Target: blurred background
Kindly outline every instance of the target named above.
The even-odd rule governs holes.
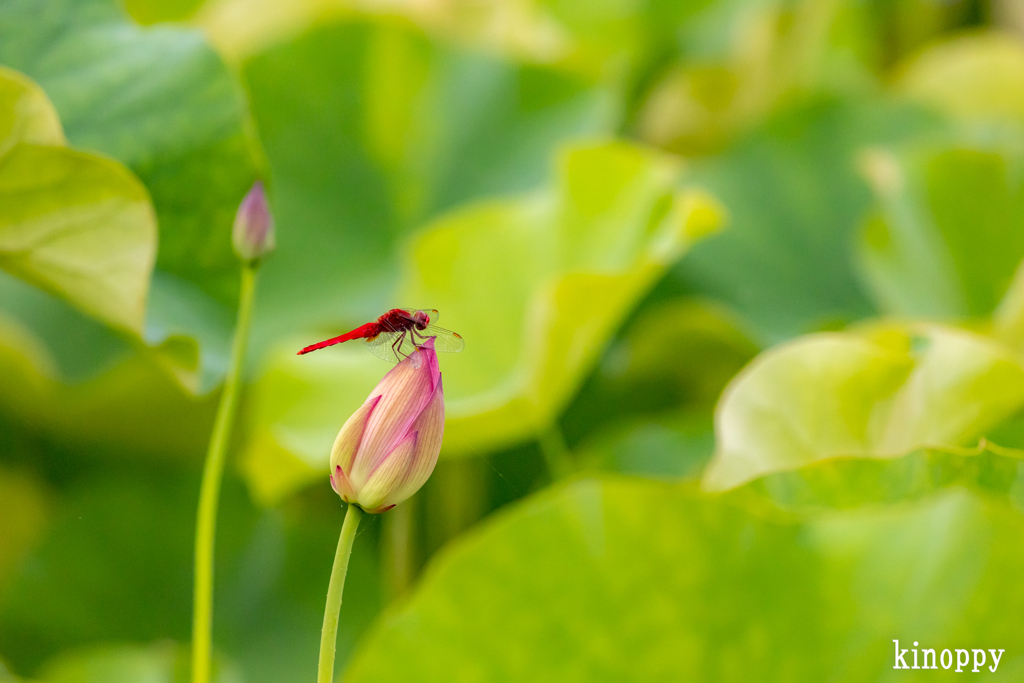
[[[1024,270],[1024,3],[1007,0],[0,0],[0,682],[186,682],[191,619],[193,533],[199,480],[236,316],[239,270],[229,239],[235,209],[256,178],[267,183],[279,249],[261,268],[240,417],[232,440],[218,526],[214,634],[219,682],[312,681],[330,566],[344,510],[327,482],[329,449],[338,430],[389,367],[355,344],[296,358],[297,349],[373,319],[392,306],[440,309],[440,323],[465,337],[465,352],[441,356],[447,407],[445,443],[434,477],[408,504],[365,520],[355,545],[338,635],[340,681],[945,681],[954,671],[894,671],[893,638],[903,647],[1006,649],[991,680],[1024,678],[1024,547]]]

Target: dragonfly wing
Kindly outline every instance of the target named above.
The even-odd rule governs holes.
[[[465,346],[463,338],[458,334],[449,330],[432,325],[429,325],[425,330],[417,332],[417,335],[423,339],[433,337],[435,340],[434,346],[437,351],[452,353],[461,352]]]
[[[365,345],[369,351],[378,357],[386,361],[394,363],[401,359],[395,350],[402,352],[402,348],[395,344],[402,332],[382,332],[374,337],[366,340]],[[407,342],[402,341],[403,345]]]

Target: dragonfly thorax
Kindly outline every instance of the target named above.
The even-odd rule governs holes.
[[[413,312],[411,317],[413,325],[419,331],[425,330],[430,323],[430,317],[426,310],[417,310]]]

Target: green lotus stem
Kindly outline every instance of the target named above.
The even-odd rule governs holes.
[[[328,590],[320,646],[317,683],[332,683],[336,650],[338,623],[344,586],[353,543],[362,513],[359,507],[350,503],[342,526],[331,575]]]
[[[556,481],[564,478],[570,475],[574,469],[570,456],[569,450],[565,443],[564,438],[556,422],[538,434],[538,443],[551,477]]]
[[[229,367],[220,400],[204,466],[197,515],[194,564],[194,599],[192,661],[192,683],[209,683],[211,671],[212,635],[212,613],[215,535],[219,496],[227,449],[236,413],[240,381],[248,340],[255,285],[256,264],[249,264],[242,267],[238,315]]]

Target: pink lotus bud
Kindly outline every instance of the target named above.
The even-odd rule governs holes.
[[[263,185],[260,181],[256,181],[241,203],[235,217],[232,236],[234,249],[241,260],[247,263],[251,263],[261,260],[272,252],[276,246],[274,223],[266,198]]]
[[[335,441],[331,455],[331,484],[345,502],[354,503],[369,513],[383,512],[406,500],[426,482],[435,467],[442,442],[444,423],[444,405],[441,375],[432,338],[387,373],[360,408],[347,420]]]

